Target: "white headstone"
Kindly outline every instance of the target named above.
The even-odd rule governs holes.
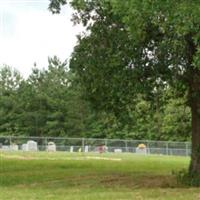
[[[137,147],[136,150],[137,155],[138,154],[142,154],[146,155],[147,153],[147,148],[141,148]]]
[[[74,147],[72,146],[70,146],[70,153],[73,153],[74,149]]]
[[[86,153],[89,152],[89,146],[85,146],[85,151]]]
[[[29,151],[37,151],[38,150],[37,146],[37,142],[31,140],[27,142],[28,150]]]
[[[22,151],[28,151],[28,145],[26,144],[22,144]]]
[[[108,152],[108,147],[106,146],[104,146],[104,152]]]
[[[56,150],[56,144],[53,142],[48,142],[47,149],[47,151],[51,152],[55,152]]]
[[[122,153],[122,149],[114,149],[114,152],[117,153]]]
[[[9,151],[10,150],[10,146],[6,145],[3,145],[2,148],[2,150],[7,151]]]
[[[10,145],[10,150],[14,151],[18,151],[19,149],[18,145],[14,144]]]

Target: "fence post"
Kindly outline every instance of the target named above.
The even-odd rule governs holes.
[[[44,150],[47,150],[48,142],[48,138],[47,137],[43,138],[45,139],[44,144],[45,145]]]
[[[147,156],[149,153],[150,155],[150,151],[149,147],[150,149],[149,140],[144,141],[146,142],[147,153],[146,151]]]
[[[127,140],[125,140],[125,152],[128,153],[128,147]]]
[[[187,141],[185,144],[186,150],[186,156],[189,156],[188,145]]]
[[[82,138],[82,152],[84,152],[85,144],[85,138]]]
[[[9,137],[9,143],[11,147],[12,141],[12,136]]]
[[[104,143],[107,148],[108,143],[107,139],[104,139]]]
[[[166,155],[169,155],[169,146],[167,141],[166,144]]]
[[[107,139],[104,139],[105,151],[106,152],[108,152],[108,149],[107,145],[108,143]]]

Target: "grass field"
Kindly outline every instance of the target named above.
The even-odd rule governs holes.
[[[155,199],[160,200],[200,200],[200,189],[196,188],[188,188],[178,185],[172,171],[176,171],[188,167],[189,162],[189,158],[179,157],[155,156],[141,156],[130,154],[101,154],[63,153],[47,153],[43,152],[33,153],[6,153],[0,152],[0,200],[147,200],[151,200]]]

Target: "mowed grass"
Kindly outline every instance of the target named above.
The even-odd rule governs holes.
[[[0,200],[147,200],[157,199],[160,200],[200,200],[200,189],[184,187],[176,183],[176,178],[171,171],[178,171],[184,168],[188,168],[189,162],[189,158],[164,156],[142,156],[131,154],[97,154],[67,153],[49,153],[45,152],[29,153],[21,152],[15,153],[7,152],[0,152]]]

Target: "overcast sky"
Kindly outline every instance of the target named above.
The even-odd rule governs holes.
[[[26,78],[30,73],[35,61],[39,68],[47,67],[47,57],[56,55],[63,61],[69,57],[76,42],[76,35],[81,31],[81,27],[74,27],[72,22],[70,21],[72,12],[72,9],[68,6],[63,7],[61,15],[53,15],[47,10],[48,6],[49,0],[0,0],[0,66],[6,64],[19,70],[25,78]]]

